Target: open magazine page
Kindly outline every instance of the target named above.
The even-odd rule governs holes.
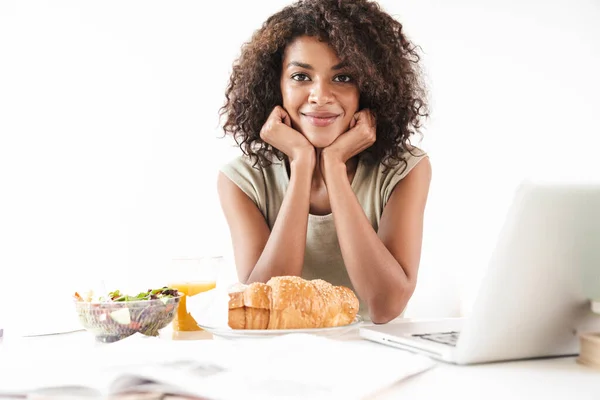
[[[229,399],[250,398],[270,399],[281,398],[335,398],[354,399],[363,398],[409,376],[424,371],[435,364],[428,358],[366,341],[342,341],[305,334],[296,334],[260,339],[185,341],[170,341],[138,334],[118,342],[75,352],[61,352],[60,346],[35,353],[29,359],[15,360],[17,368],[6,368],[8,359],[0,360],[3,367],[0,394],[55,393],[70,394],[82,399],[104,397],[113,394],[148,391],[210,398]]]
[[[266,339],[253,339],[230,341],[229,358],[203,357],[163,361],[137,367],[112,383],[110,393],[123,393],[145,384],[146,389],[150,388],[166,393],[225,399],[238,399],[242,395],[246,398],[274,399],[279,398],[346,399],[363,398],[408,377],[426,370],[436,365],[428,358],[365,341],[340,341],[309,335],[295,334]]]
[[[208,378],[217,374],[224,374],[228,371],[225,366],[207,361],[203,362],[189,359],[176,361],[164,361],[146,365],[140,365],[132,368],[129,372],[125,372],[113,380],[107,392],[112,395],[133,392],[150,392],[190,396],[205,397],[204,387]]]
[[[243,356],[239,358],[229,377],[215,375],[209,382],[217,387],[222,386],[230,379],[236,382],[237,393],[251,393],[253,398],[267,398],[358,399],[363,398],[408,377],[433,367],[435,363],[429,358],[381,345],[364,341],[340,341],[323,337],[302,334],[277,337],[267,343],[264,339],[248,340],[242,350]],[[228,398],[237,398],[234,392]]]
[[[111,387],[123,377],[134,376],[137,370],[143,371],[150,366],[160,365],[164,362],[184,360],[191,357],[200,362],[213,363],[213,359],[228,360],[233,343],[225,341],[172,341],[136,334],[119,342],[107,344],[94,342],[93,336],[68,334],[54,337],[50,340],[20,340],[0,347],[0,396],[23,396],[27,394],[69,394],[78,398],[92,398],[103,397],[111,391]],[[142,381],[136,378],[125,385],[132,389]]]

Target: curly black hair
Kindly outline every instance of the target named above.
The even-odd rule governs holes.
[[[280,82],[284,52],[287,45],[299,36],[311,36],[328,43],[342,61],[347,63],[351,75],[355,77],[360,94],[359,109],[369,108],[377,120],[375,144],[363,152],[370,153],[374,161],[383,163],[388,168],[402,163],[406,165],[403,154],[411,151],[410,137],[422,127],[422,119],[429,116],[426,91],[422,78],[418,48],[405,35],[402,24],[387,13],[374,1],[362,0],[300,0],[271,16],[242,48],[240,57],[234,62],[233,69],[225,94],[226,100],[220,111],[220,117],[227,116],[223,128],[225,135],[231,135],[244,153],[261,166],[269,165],[273,156],[281,160],[285,157],[283,153],[263,141],[260,137],[261,128],[275,106],[282,105]]]

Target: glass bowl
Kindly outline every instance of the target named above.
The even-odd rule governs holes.
[[[94,335],[99,342],[114,342],[125,338],[138,332],[148,336],[157,336],[160,330],[168,325],[175,317],[182,294],[176,297],[162,298],[150,300],[146,300],[122,302],[95,302],[75,301],[75,308],[82,326]]]

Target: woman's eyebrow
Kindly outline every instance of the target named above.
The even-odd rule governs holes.
[[[344,61],[341,62],[337,64],[332,67],[332,70],[339,70],[347,67],[347,63]]]
[[[310,70],[311,70],[315,69],[309,64],[304,63],[297,61],[292,61],[288,63],[287,68],[294,67],[298,67]],[[335,70],[339,70],[344,68],[348,65],[347,64],[346,62],[342,62],[335,65],[330,69]]]
[[[306,69],[313,70],[314,68],[309,64],[304,63],[296,61],[290,61],[292,62],[288,63],[287,68],[294,67],[298,67]]]

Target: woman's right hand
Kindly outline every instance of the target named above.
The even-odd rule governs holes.
[[[290,163],[297,160],[304,159],[312,160],[316,159],[314,146],[308,140],[305,136],[291,127],[291,118],[282,106],[276,106],[273,110],[264,124],[260,132],[260,136],[262,140],[284,153],[289,159]]]

